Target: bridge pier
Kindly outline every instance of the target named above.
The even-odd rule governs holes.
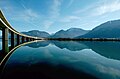
[[[30,38],[30,41],[33,41],[33,38]]]
[[[22,42],[22,36],[20,36],[20,45]]]
[[[27,37],[26,36],[26,41],[29,42],[29,38]]]
[[[15,44],[15,36],[14,32],[11,32],[11,48],[14,48]]]
[[[24,37],[24,42],[26,42],[26,37]]]
[[[22,37],[22,43],[26,42],[25,41],[25,37],[23,35]]]
[[[8,28],[2,28],[2,49],[4,53],[8,53],[9,52],[8,41],[8,32],[9,32]]]
[[[20,43],[20,37],[17,33],[17,45],[21,44]]]
[[[27,39],[30,41],[30,38]]]
[[[32,40],[34,41],[34,37]]]

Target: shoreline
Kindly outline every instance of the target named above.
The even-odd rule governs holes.
[[[65,41],[120,41],[120,38],[46,38],[43,40],[52,40]]]

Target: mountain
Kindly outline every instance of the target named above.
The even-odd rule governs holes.
[[[67,30],[61,30],[50,36],[52,38],[73,38],[78,36],[83,35],[89,32],[88,30],[84,30],[79,28],[71,28]]]
[[[120,20],[112,20],[114,21],[109,21],[100,25],[97,27],[96,27],[92,30],[84,35],[76,37],[79,38],[120,38]]]
[[[50,35],[49,33],[42,31],[37,30],[33,30],[26,32],[21,32],[21,33],[32,36],[41,37],[48,38],[46,37],[53,38],[73,38],[84,34],[88,33],[88,30],[84,30],[79,28],[71,28],[67,30],[66,31],[62,30],[59,31],[54,34]]]
[[[50,36],[50,34],[46,32],[37,30],[33,30],[31,31],[25,32],[21,32],[24,34],[37,37],[44,37],[45,38]]]

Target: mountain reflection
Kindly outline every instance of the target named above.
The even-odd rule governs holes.
[[[32,48],[34,48],[45,47],[47,46],[51,43],[49,41],[39,41],[41,42],[36,42],[29,44],[25,45],[30,47]]]
[[[62,49],[65,48],[71,51],[79,51],[84,49],[88,49],[88,48],[85,44],[79,43],[75,41],[51,41],[54,45]]]
[[[93,42],[87,41],[39,41],[41,42],[37,42],[26,45],[27,46],[34,48],[44,47],[50,45],[48,44],[53,44],[61,49],[64,49],[65,48],[71,51],[79,51],[85,49],[91,49],[95,52],[99,54],[108,58],[120,60],[120,52],[119,54],[120,48],[120,42],[100,42],[96,41],[98,42],[93,41],[95,42],[91,41]]]
[[[120,51],[119,53],[120,49],[120,42],[109,42],[111,41],[107,42],[97,42],[93,41],[95,42],[82,42],[95,52],[99,54],[108,58],[120,60]]]

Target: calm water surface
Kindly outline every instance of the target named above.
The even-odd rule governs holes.
[[[10,57],[6,63],[6,64],[2,73],[2,78],[5,79],[26,79],[24,78],[33,79],[120,79],[120,42],[88,42],[70,41],[43,41],[39,42],[35,42],[21,47],[14,51],[14,52]]]

